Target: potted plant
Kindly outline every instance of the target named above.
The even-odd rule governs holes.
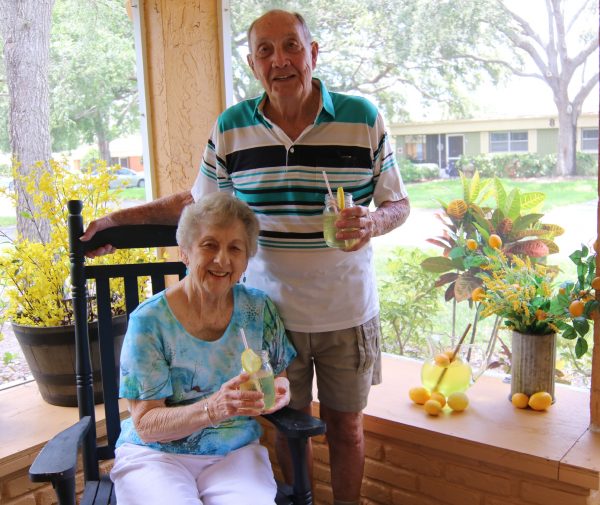
[[[40,230],[43,219],[48,221],[50,227],[49,238],[44,238],[41,233],[34,241],[18,237],[13,240],[3,233],[4,243],[0,253],[0,260],[6,305],[1,321],[10,321],[43,398],[51,404],[70,406],[77,404],[74,374],[74,349],[73,309],[70,297],[70,266],[68,252],[67,213],[67,200],[78,198],[84,201],[84,220],[88,222],[113,210],[119,205],[121,190],[109,190],[109,184],[114,177],[103,162],[98,163],[96,171],[75,172],[69,169],[65,161],[49,160],[51,171],[43,171],[36,182],[35,171],[40,172],[43,164],[39,163],[28,175],[22,175],[13,170],[14,179],[32,199],[32,208],[28,209],[26,218],[32,221],[36,230]],[[96,263],[116,263],[157,259],[150,250],[120,250],[113,254],[90,260]],[[126,323],[124,303],[118,293],[123,291],[122,281],[115,281],[116,294],[113,307],[115,317],[113,321],[116,341],[115,350],[119,350]],[[90,318],[95,318],[94,295],[90,292],[88,298]],[[5,189],[2,193],[16,204],[16,192]],[[96,401],[102,402],[99,373],[93,380],[98,381]]]
[[[436,215],[444,226],[442,235],[427,241],[443,249],[442,255],[427,257],[420,266],[427,271],[440,274],[435,283],[435,287],[445,287],[445,301],[452,301],[452,341],[456,336],[456,323],[457,303],[466,302],[473,308],[472,294],[483,282],[479,275],[487,259],[481,252],[491,245],[508,254],[539,260],[559,250],[553,239],[565,231],[559,226],[542,222],[543,214],[538,211],[546,198],[542,192],[522,192],[517,188],[508,192],[499,178],[481,180],[477,171],[470,180],[460,172],[463,196],[446,203],[440,200],[441,212]],[[493,352],[501,320],[496,317],[487,340],[486,358],[492,368],[499,364],[489,359]],[[478,329],[478,313],[474,311],[469,343],[474,344]],[[490,206],[487,201],[493,198],[496,206]]]
[[[577,358],[581,358],[589,350],[586,338],[590,330],[590,321],[597,317],[599,305],[591,290],[600,288],[600,278],[595,277],[595,257],[585,245],[570,255],[571,261],[576,265],[577,280],[555,284],[558,268],[533,262],[529,257],[522,258],[517,255],[506,254],[497,248],[486,247],[480,253],[482,258],[481,271],[478,276],[482,281],[482,286],[475,289],[472,298],[479,306],[478,314],[481,319],[493,315],[500,317],[503,327],[512,331],[511,380],[511,397],[518,392],[529,396],[538,392],[547,392],[554,398],[555,363],[556,359],[556,337],[559,333],[563,338],[576,340],[575,353]]]

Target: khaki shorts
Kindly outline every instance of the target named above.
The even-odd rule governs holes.
[[[381,382],[381,353],[380,349],[381,331],[379,317],[377,316],[362,325],[342,330],[314,333],[287,331],[288,337],[295,347],[298,354],[287,369],[291,390],[291,407],[299,409],[309,405],[312,400],[313,369],[316,373],[319,402],[332,409],[344,412],[361,412],[366,405],[370,387]]]

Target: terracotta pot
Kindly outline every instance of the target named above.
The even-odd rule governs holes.
[[[513,331],[512,336],[511,388],[511,396],[516,393],[524,393],[529,396],[537,392],[544,391],[549,392],[555,402],[555,374],[556,352],[556,334],[540,335],[531,335]]]
[[[25,326],[12,323],[13,330],[43,399],[50,404],[60,406],[77,406],[77,397],[75,377],[75,337],[74,326],[42,327]],[[88,328],[92,363],[94,395],[94,402],[98,404],[103,402],[103,395],[99,360],[97,323],[91,323]],[[114,317],[112,323],[116,370],[119,371],[120,352],[127,325],[126,315]]]

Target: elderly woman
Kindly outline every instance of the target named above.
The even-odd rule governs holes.
[[[243,348],[242,329],[251,348],[266,351],[275,374],[276,402],[269,413],[289,403],[289,384],[283,372],[295,355],[273,302],[261,291],[245,287],[238,282],[257,247],[258,221],[247,205],[229,194],[214,193],[185,208],[178,225],[177,238],[188,275],[177,284],[145,301],[132,313],[122,350],[120,395],[128,400],[131,417],[123,422],[111,476],[114,482],[119,505],[141,504],[259,505],[274,503],[276,488],[266,449],[257,442],[262,430],[254,417],[265,412],[262,392],[239,388],[250,376],[240,372]]]

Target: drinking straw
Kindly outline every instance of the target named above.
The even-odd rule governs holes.
[[[243,328],[240,328],[240,332],[244,345],[245,349],[248,349],[249,346],[248,345],[244,330]]]
[[[454,350],[450,359],[451,363],[455,358],[460,349],[461,346],[469,331],[471,327],[471,323],[469,323]],[[433,392],[437,391],[438,388],[448,368],[449,367],[445,367],[439,377],[432,391]]]
[[[323,170],[322,172],[324,179],[329,195],[333,202],[335,199],[333,195],[332,190],[329,183],[326,172]]]

